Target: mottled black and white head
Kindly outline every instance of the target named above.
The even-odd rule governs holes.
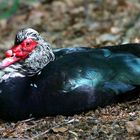
[[[22,74],[30,76],[35,74],[37,73],[51,61],[53,61],[55,57],[52,51],[50,44],[43,39],[39,34],[38,32],[33,29],[29,28],[25,28],[27,29],[23,29],[16,34],[15,42],[14,46],[5,53],[6,58],[0,63],[0,69],[4,69],[8,67],[12,67],[17,70],[21,72]]]

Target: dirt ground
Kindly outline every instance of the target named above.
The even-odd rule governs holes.
[[[60,47],[68,47],[72,46],[75,47],[79,46],[100,47],[107,45],[111,45],[135,42],[136,43],[140,42],[140,0],[67,0],[45,0],[41,2],[29,2],[25,1],[20,3],[15,13],[8,18],[0,19],[0,57],[3,58],[3,51],[7,49],[13,45],[16,32],[20,29],[26,27],[32,27],[42,34],[46,40],[51,43],[53,48]],[[66,139],[75,140],[86,140],[97,139],[102,140],[106,139],[117,140],[121,140],[140,139],[140,97],[127,102],[115,104],[104,108],[99,108],[89,112],[78,115],[66,117],[64,116],[49,117],[38,119],[30,118],[30,119],[17,122],[8,122],[0,121],[0,138],[12,138],[37,139],[60,140]]]

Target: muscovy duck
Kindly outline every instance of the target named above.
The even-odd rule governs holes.
[[[0,118],[7,120],[21,120],[30,117],[40,117],[52,115],[72,115],[97,108],[98,106],[102,107],[115,102],[128,95],[136,96],[139,92],[140,88],[140,44],[132,44],[120,45],[111,47],[95,48],[80,47],[78,48],[61,48],[52,50],[49,43],[44,40],[39,34],[38,32],[30,28],[26,28],[18,32],[16,36],[14,46],[5,53],[5,59],[0,64]]]

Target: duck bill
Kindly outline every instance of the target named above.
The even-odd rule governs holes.
[[[19,60],[20,59],[14,56],[12,57],[8,57],[1,61],[0,64],[0,69],[3,69],[11,65]]]

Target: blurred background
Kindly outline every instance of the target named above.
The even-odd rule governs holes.
[[[44,35],[45,38],[53,44],[53,47],[64,47],[81,45],[93,47],[96,47],[104,45],[110,45],[123,43],[134,42],[139,42],[140,34],[139,30],[140,26],[140,4],[139,0],[77,0],[23,0],[25,1],[17,0],[0,0],[0,49],[7,49],[13,43],[16,32],[22,28],[27,27],[31,27],[35,29],[39,32]]]
[[[140,43],[140,0],[0,0],[0,56],[3,57],[3,51],[7,49],[13,45],[16,32],[21,29],[26,27],[30,27],[35,29],[42,34],[42,36],[51,43],[53,48],[60,47],[75,47],[80,46],[97,47],[101,47],[105,45],[111,45],[136,42],[136,43]],[[0,122],[0,138],[29,138],[58,140],[69,139],[75,140],[80,139],[121,139],[139,139],[140,127],[140,104],[140,97],[139,99],[120,104],[109,106],[103,109],[99,108],[94,111],[89,112],[85,114],[77,115],[69,117],[60,116],[54,117],[48,117],[37,120],[27,120],[15,123],[15,122],[10,123],[6,122]]]

